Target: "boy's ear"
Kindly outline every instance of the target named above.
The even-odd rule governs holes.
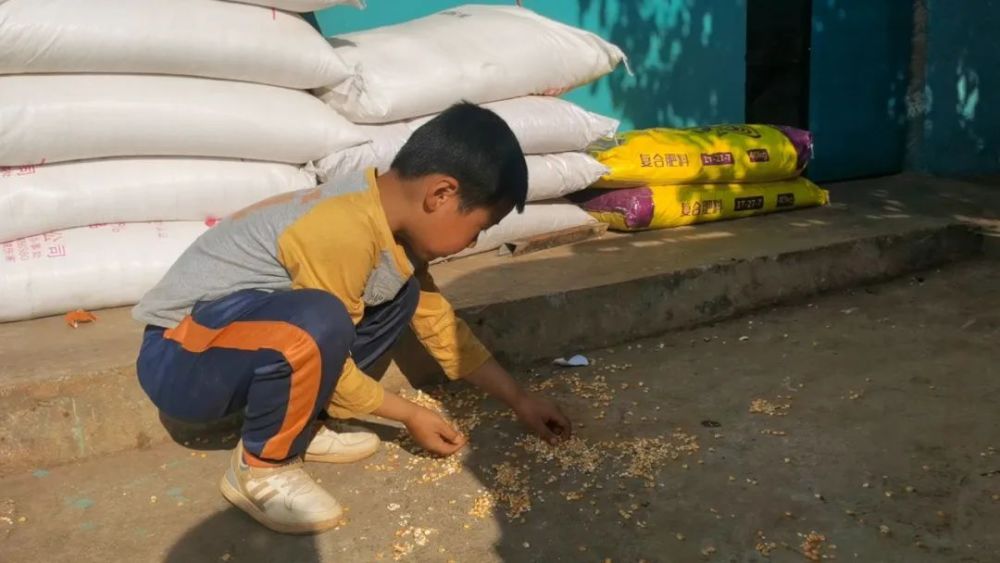
[[[459,183],[455,178],[445,175],[435,175],[429,180],[424,202],[425,208],[429,211],[434,211],[440,208],[452,200],[457,200]]]

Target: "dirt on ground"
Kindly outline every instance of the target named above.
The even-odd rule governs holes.
[[[292,537],[272,534],[227,504],[216,490],[229,453],[203,444],[167,445],[70,466],[46,468],[0,481],[0,561],[280,561],[284,562],[381,561],[554,561],[637,562],[740,561],[991,562],[1000,560],[1000,266],[985,260],[691,330],[585,354],[592,364],[582,368],[541,367],[518,374],[526,386],[559,399],[576,426],[573,441],[555,450],[524,434],[507,410],[462,384],[410,393],[413,399],[448,413],[471,437],[471,448],[445,460],[425,456],[397,428],[379,427],[386,446],[371,459],[349,466],[309,464],[309,470],[350,509],[341,528],[318,536]]]

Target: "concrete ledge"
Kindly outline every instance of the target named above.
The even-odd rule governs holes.
[[[800,299],[823,292],[886,279],[970,257],[979,253],[981,237],[964,226],[948,225],[921,229],[895,235],[882,235],[780,254],[731,261],[589,289],[558,293],[465,311],[464,315],[493,348],[502,351],[511,363],[525,363],[562,350],[581,350],[607,346],[719,320],[769,305]]]
[[[630,235],[617,235],[514,259],[479,256],[436,266],[435,275],[442,288],[473,327],[502,360],[514,365],[710,322],[758,308],[802,298],[821,292],[885,279],[978,255],[983,249],[983,232],[955,217],[896,213],[888,218],[863,201],[845,205],[704,226]],[[0,325],[0,474],[53,465],[145,446],[168,439],[155,411],[136,383],[133,363],[141,331],[124,310],[101,311],[99,323],[76,330],[67,329],[58,318]],[[437,380],[436,370],[412,337],[404,338],[393,354],[394,364],[384,369],[385,382],[390,388],[405,384],[404,374],[416,385]],[[906,177],[891,181],[907,184]]]

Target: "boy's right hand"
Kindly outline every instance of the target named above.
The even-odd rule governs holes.
[[[450,455],[461,449],[467,441],[466,437],[440,415],[429,409],[418,406],[407,419],[402,421],[413,438],[419,445],[430,452],[444,456]]]

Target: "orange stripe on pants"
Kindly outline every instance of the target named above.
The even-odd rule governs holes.
[[[319,348],[308,332],[292,324],[276,321],[237,321],[218,329],[212,329],[201,325],[188,316],[177,327],[164,331],[164,338],[175,341],[188,351],[198,353],[214,348],[254,351],[267,349],[279,352],[292,369],[288,403],[282,424],[277,434],[267,440],[260,457],[268,459],[281,460],[288,457],[293,442],[311,420],[316,399],[320,389],[322,362]]]

